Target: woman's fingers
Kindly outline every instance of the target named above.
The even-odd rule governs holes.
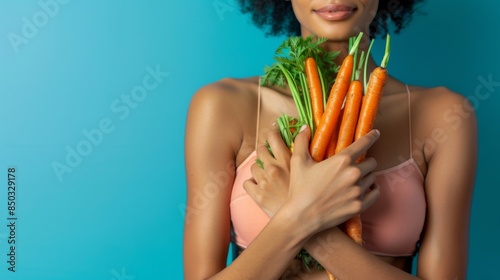
[[[311,135],[311,132],[309,127],[305,125],[303,127],[302,125],[300,132],[296,137],[294,141],[294,155],[300,155],[304,156],[305,155],[309,155],[310,157],[309,148],[309,143]]]
[[[262,166],[261,165],[261,164],[257,163],[257,159],[256,161],[251,167],[251,172],[253,177],[251,178],[257,183],[259,182],[254,178],[261,178],[263,174],[265,174],[264,168],[266,167]],[[263,161],[262,163],[263,166]]]
[[[362,199],[362,210],[361,212],[365,211],[368,208],[379,198],[380,194],[379,186],[376,184],[368,186],[371,187],[364,195]]]
[[[274,159],[273,155],[269,152],[268,148],[264,145],[257,147],[257,161],[260,161],[262,166],[259,167],[264,168],[265,168],[265,164],[267,161],[268,165]]]
[[[268,133],[267,138],[267,144],[257,147],[257,156],[262,165],[265,165],[266,161],[269,164],[271,161],[276,160],[280,162],[284,162],[288,163],[290,159],[291,154],[289,149],[286,144],[281,137],[280,132],[275,130],[273,130]]]
[[[338,154],[347,154],[352,160],[354,162],[362,155],[366,153],[369,148],[379,139],[380,134],[378,130],[373,130],[368,133],[340,152]],[[303,126],[300,132],[295,139],[294,146],[294,155],[309,156],[310,158],[309,145],[311,134],[309,127]]]
[[[364,193],[368,191],[370,187],[374,184],[376,177],[376,175],[372,172],[363,177],[358,181],[358,185],[361,187],[362,193]]]
[[[292,156],[278,132],[274,130],[268,134],[267,140],[274,156],[268,151],[266,146],[259,147],[257,152],[259,159],[263,162],[264,170],[255,164],[251,169],[255,179],[247,184],[244,188],[254,188],[250,194],[262,209],[267,209],[272,214],[283,205],[293,205],[293,211],[300,213],[309,209],[313,215],[303,219],[307,223],[311,222],[312,227],[318,226],[312,217],[326,215],[325,209],[329,209],[331,224],[337,225],[346,219],[344,208],[352,203],[362,203],[363,210],[372,205],[377,199],[379,195],[379,188],[369,189],[375,181],[375,176],[373,172],[377,164],[373,158],[367,158],[359,163],[356,163],[357,158],[365,153],[375,142],[379,137],[378,131],[372,131],[342,151],[343,155],[335,156],[318,164],[311,158],[309,147],[311,132],[309,127],[303,126],[294,141],[294,151]]]
[[[375,159],[370,157],[371,158],[367,158],[358,164],[357,165],[361,172],[361,176],[359,177],[363,178],[364,177],[371,172],[377,167],[377,163]]]
[[[378,130],[373,130],[368,133],[351,144],[351,145],[339,152],[339,154],[350,154],[354,162],[357,159],[362,155],[367,152],[367,151],[379,138],[380,134]]]
[[[255,191],[252,190],[258,186],[256,181],[255,181],[253,177],[249,179],[248,179],[243,182],[243,187],[247,192],[249,195]]]
[[[244,180],[243,187],[247,193],[256,203],[262,210],[266,211],[266,210],[261,204],[262,199],[263,195],[262,192],[263,190],[261,189],[256,181],[252,179],[249,179],[245,181]]]
[[[277,130],[273,130],[269,132],[267,140],[272,152],[274,157],[278,160],[280,161],[284,161],[288,162],[290,158],[291,154],[289,149],[286,144],[283,140],[279,131]]]

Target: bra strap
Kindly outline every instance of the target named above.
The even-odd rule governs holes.
[[[408,116],[409,124],[409,136],[410,154],[410,158],[413,158],[412,151],[412,130],[411,105],[411,93],[407,84],[405,84],[407,92],[408,100],[408,110],[409,118]]]
[[[260,122],[260,118],[261,102],[261,77],[259,77],[258,82],[258,89],[257,114],[256,124],[255,143],[255,150],[257,149],[258,145],[259,126]]]

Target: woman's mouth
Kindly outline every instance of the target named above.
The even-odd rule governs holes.
[[[325,20],[332,21],[338,21],[343,20],[349,17],[353,14],[356,9],[355,7],[350,6],[342,4],[330,4],[318,9],[313,11],[319,16]]]

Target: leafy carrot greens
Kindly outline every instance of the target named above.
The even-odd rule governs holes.
[[[321,45],[328,39],[311,36],[305,38],[292,36],[283,42],[277,49],[275,53],[275,63],[265,68],[261,81],[262,85],[272,86],[289,87],[298,112],[299,117],[293,124],[294,127],[300,127],[306,123],[314,134],[315,128],[313,121],[310,96],[305,73],[305,62],[308,57],[313,57],[316,62],[323,92],[324,105],[326,103],[327,93],[334,81],[335,74],[338,70],[338,67],[333,60],[338,56],[339,52],[325,51]],[[278,123],[282,132],[290,130],[283,126],[291,121],[290,116],[283,115],[279,118]],[[290,145],[299,130],[295,128],[294,133],[287,133],[282,135],[286,143]]]

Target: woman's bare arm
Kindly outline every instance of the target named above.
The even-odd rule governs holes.
[[[431,137],[427,138],[424,145],[428,147],[426,154],[428,161],[428,170],[425,182],[426,186],[427,206],[426,226],[423,233],[421,246],[419,252],[418,275],[424,279],[466,279],[468,256],[469,225],[471,205],[477,162],[477,123],[475,113],[466,98],[445,90],[442,94],[434,98],[435,102],[442,102],[444,110],[437,110],[433,111],[435,126]],[[449,112],[455,112],[452,119],[448,114]],[[460,108],[462,112],[458,112],[456,108]]]
[[[205,279],[217,273],[225,267],[228,247],[230,240],[230,228],[229,205],[230,185],[234,178],[234,152],[228,141],[219,135],[228,134],[232,128],[224,123],[219,111],[225,106],[222,95],[217,93],[219,87],[212,85],[203,88],[196,93],[191,102],[187,119],[185,143],[185,157],[187,184],[187,197],[184,234],[184,273],[186,279]]]

